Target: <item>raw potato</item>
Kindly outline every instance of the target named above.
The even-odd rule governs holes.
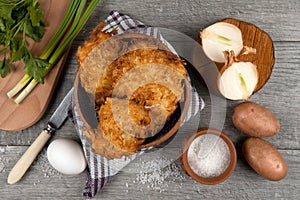
[[[285,161],[280,154],[275,148],[273,145],[268,142],[263,140],[263,139],[253,137],[246,140],[243,145],[243,154],[245,158],[249,164],[258,174],[267,179],[273,181],[278,181],[282,179],[286,176],[288,171],[288,167]]]
[[[267,109],[258,104],[251,102],[245,102],[240,104],[235,107],[233,112],[232,119],[234,126],[241,131],[252,136],[263,137],[268,137],[273,136],[278,133],[280,128],[280,124],[279,122],[273,114]]]

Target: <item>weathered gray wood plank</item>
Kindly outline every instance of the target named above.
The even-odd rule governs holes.
[[[282,1],[278,0],[262,1],[256,1],[252,0],[246,1],[236,1],[232,0],[226,1],[221,0],[211,1],[189,0],[176,0],[170,1],[150,0],[152,1],[143,0],[139,1],[131,0],[125,2],[121,0],[110,1],[104,0],[99,6],[99,12],[95,12],[93,17],[94,21],[86,25],[87,31],[93,27],[107,16],[111,10],[118,10],[122,12],[138,19],[149,25],[174,29],[185,33],[193,37],[198,35],[199,30],[214,22],[227,17],[237,18],[255,24],[270,34],[275,41],[300,41],[299,29],[300,25],[299,19],[300,17],[300,4],[298,0],[292,0]],[[83,32],[82,36],[86,36],[86,32]]]
[[[77,67],[75,57],[76,49],[88,36],[93,28],[108,15],[111,10],[118,10],[150,25],[174,29],[184,33],[196,39],[200,30],[216,21],[228,17],[235,18],[253,23],[267,32],[275,42],[275,50],[276,64],[271,78],[264,88],[254,95],[251,100],[261,104],[270,109],[280,121],[282,127],[278,135],[268,139],[281,153],[288,163],[289,169],[288,177],[279,182],[272,182],[264,180],[251,170],[240,155],[240,144],[246,136],[234,128],[230,119],[232,110],[238,102],[228,102],[226,121],[224,130],[236,144],[239,156],[237,167],[233,175],[226,182],[216,186],[205,186],[195,183],[188,176],[182,181],[169,182],[167,191],[161,193],[151,190],[145,185],[132,182],[138,177],[133,170],[138,167],[139,160],[126,168],[117,176],[106,187],[95,199],[201,199],[298,199],[300,194],[300,173],[299,169],[300,155],[300,137],[298,133],[300,129],[299,103],[300,99],[299,65],[300,61],[300,2],[296,0],[279,1],[281,0],[247,1],[222,0],[210,1],[184,0],[165,1],[157,0],[126,1],[118,0],[113,1],[103,0],[83,30],[73,43],[65,68],[48,109],[42,119],[35,125],[28,129],[15,133],[0,131],[0,189],[1,199],[82,199],[81,193],[85,183],[85,174],[74,176],[65,176],[58,174],[46,167],[47,163],[45,157],[40,157],[21,181],[15,185],[6,185],[6,179],[9,171],[21,155],[37,136],[66,93],[72,86]],[[69,119],[55,137],[65,137],[78,139],[77,134]],[[211,106],[209,102],[201,115],[201,121],[200,126],[208,126]],[[208,103],[211,98],[203,91],[204,98]]]
[[[300,175],[300,152],[296,150],[281,150],[280,152],[286,160],[289,166],[289,172],[287,177],[279,182],[273,182],[265,180],[258,175],[247,165],[243,159],[239,156],[237,166],[233,175],[224,183],[214,186],[207,186],[197,183],[187,176],[183,174],[183,178],[176,179],[175,182],[167,179],[165,181],[168,186],[162,184],[160,188],[166,190],[162,192],[158,189],[151,188],[149,183],[144,184],[136,180],[139,173],[138,169],[141,163],[139,158],[125,169],[120,172],[94,199],[163,199],[167,198],[178,199],[240,199],[297,199],[299,193]],[[85,173],[75,176],[70,176],[62,175],[52,170],[47,164],[44,152],[30,169],[20,182],[14,185],[7,185],[6,180],[9,170],[14,164],[16,155],[20,155],[27,147],[0,147],[0,192],[3,199],[36,199],[40,198],[47,199],[82,199],[81,195],[85,182]]]

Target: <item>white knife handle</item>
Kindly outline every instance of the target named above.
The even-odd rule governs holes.
[[[10,184],[14,184],[20,180],[23,176],[27,170],[30,166],[51,136],[47,130],[43,130],[41,133],[32,144],[26,151],[23,155],[15,165],[9,174],[7,181]]]

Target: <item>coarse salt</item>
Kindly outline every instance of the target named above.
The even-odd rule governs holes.
[[[44,174],[42,175],[46,178],[57,177],[60,179],[62,176],[62,174],[52,167],[49,162],[47,158],[47,156],[46,149],[45,149],[41,151],[41,152],[38,156],[38,157],[34,163],[34,165],[36,165],[41,168],[41,169]]]
[[[207,133],[196,138],[191,144],[188,150],[188,162],[192,170],[198,175],[205,178],[209,178],[216,177],[220,175],[225,171],[228,166],[230,162],[230,153],[229,148],[225,141],[217,135]]]
[[[159,157],[148,161],[143,161],[139,166],[141,170],[137,175],[136,180],[135,178],[134,183],[138,183],[138,186],[142,192],[143,188],[147,188],[153,191],[156,191],[161,193],[166,191],[170,184],[177,182],[176,189],[179,190],[181,187],[182,183],[185,179],[185,176],[182,174],[180,169],[175,162],[171,162],[168,158],[163,157]]]

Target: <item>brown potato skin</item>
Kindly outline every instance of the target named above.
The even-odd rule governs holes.
[[[239,130],[251,136],[262,137],[270,137],[275,135],[279,132],[280,128],[280,124],[279,122],[273,114],[273,113],[264,107],[258,104],[251,102],[245,102],[236,106],[233,111],[232,120],[235,127]]]
[[[249,164],[258,174],[267,179],[273,181],[278,181],[282,179],[286,176],[288,171],[288,167],[285,161],[278,151],[277,151],[273,145],[266,141],[260,138],[255,137],[251,137],[246,140],[243,145],[242,150],[244,156],[246,160]]]

